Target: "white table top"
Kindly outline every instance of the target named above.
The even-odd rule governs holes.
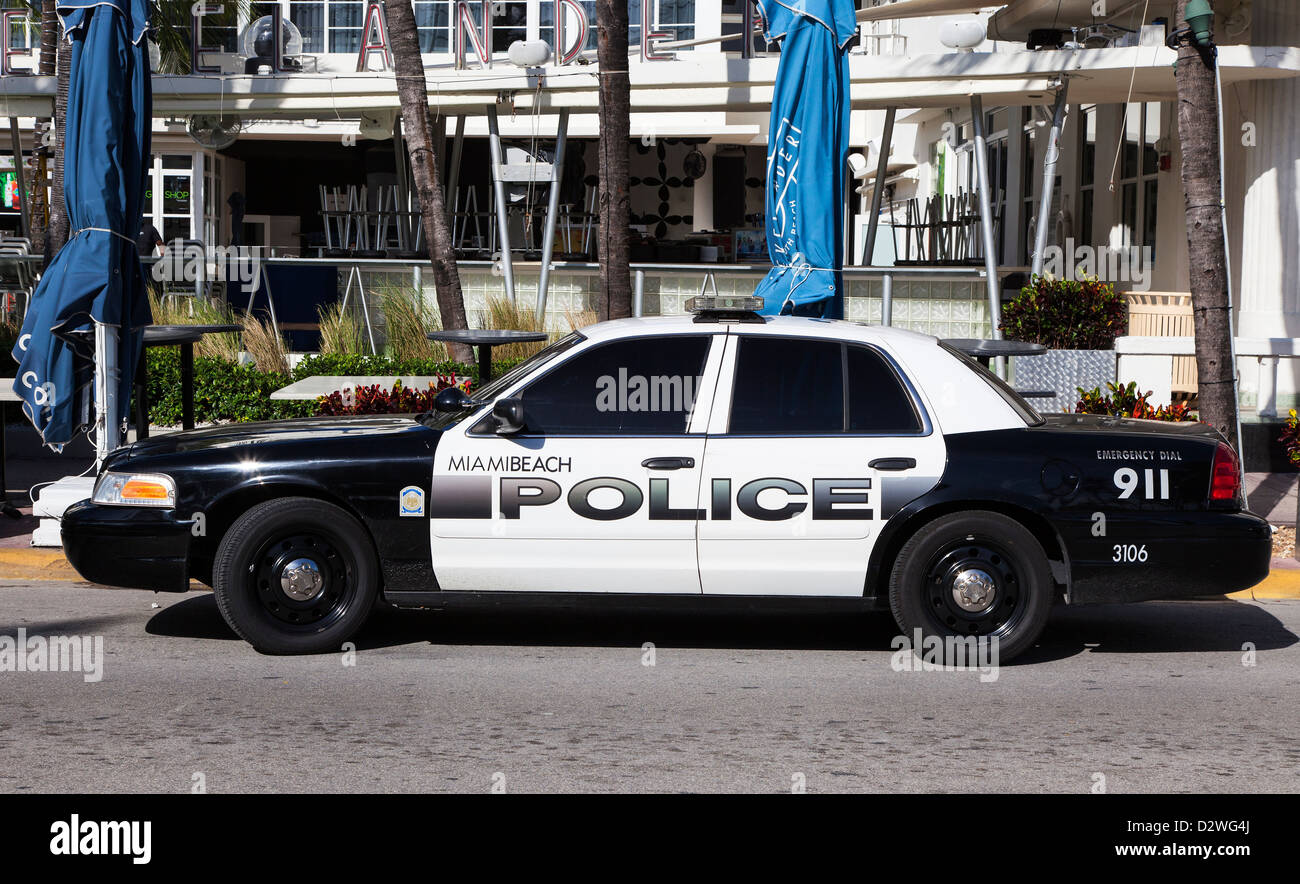
[[[396,381],[400,380],[404,388],[415,390],[423,390],[438,384],[438,376],[354,376],[316,375],[295,382],[272,393],[270,399],[275,400],[312,400],[342,390],[346,385],[355,388],[376,385],[385,390],[391,389]],[[462,377],[456,377],[457,382],[467,380]]]

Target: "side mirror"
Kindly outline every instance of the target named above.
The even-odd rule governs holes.
[[[496,433],[500,435],[511,435],[522,431],[525,426],[524,408],[521,400],[517,398],[505,398],[497,401],[493,407],[493,415],[497,422]]]
[[[461,388],[452,386],[440,391],[436,396],[434,402],[435,410],[441,412],[454,412],[472,407],[474,402]]]

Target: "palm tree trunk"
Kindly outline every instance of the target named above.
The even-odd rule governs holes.
[[[425,77],[411,0],[384,0],[405,136],[411,161],[412,179],[420,204],[424,230],[433,268],[441,324],[444,329],[464,329],[469,326],[446,211],[442,184],[438,176]],[[449,354],[457,361],[473,365],[472,351],[468,345],[448,344]]]
[[[54,136],[50,143],[54,161],[54,170],[51,186],[49,223],[45,232],[44,265],[48,265],[66,242],[69,234],[63,182],[64,160],[64,134],[70,75],[70,51],[64,40],[57,40],[58,67],[54,125]]]
[[[34,247],[44,248],[49,207],[46,174],[49,150],[41,141],[41,133],[46,131],[51,122],[50,118],[39,118],[35,121],[33,153],[37,159],[31,183],[29,216],[32,229],[29,233]],[[56,0],[44,0],[41,4],[40,29],[40,40],[41,50],[37,73],[42,76],[54,76],[57,72],[57,47],[59,36],[59,25],[56,13]]]
[[[1231,357],[1231,327],[1225,242],[1221,211],[1221,182],[1214,50],[1185,42],[1179,48],[1176,72],[1179,135],[1182,148],[1182,182],[1184,191],[1194,323],[1200,419],[1218,429],[1235,447],[1237,419],[1236,368]],[[1187,0],[1178,0],[1174,23],[1184,25]]]
[[[600,75],[599,104],[599,254],[601,290],[597,307],[599,318],[605,320],[631,316],[631,299],[629,257],[629,188],[630,90],[628,71],[628,8],[626,0],[596,0],[598,35],[598,59]]]

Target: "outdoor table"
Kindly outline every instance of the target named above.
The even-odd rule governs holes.
[[[181,345],[182,429],[189,430],[194,428],[194,406],[193,345],[206,334],[235,332],[241,330],[241,326],[230,324],[207,324],[209,325],[149,326],[144,329],[144,348]],[[147,362],[142,353],[135,381],[136,419],[137,439],[147,439],[149,435],[149,425],[147,391]]]
[[[944,343],[977,360],[985,369],[989,369],[991,359],[998,357],[1023,356],[1035,356],[1044,354],[1048,349],[1042,344],[1015,341],[987,339],[945,339]],[[1026,398],[1055,398],[1055,391],[1017,390],[1018,394]]]
[[[426,335],[430,341],[453,342],[462,343],[477,347],[479,370],[479,384],[483,385],[491,379],[491,354],[493,346],[515,343],[536,342],[545,341],[548,337],[547,333],[516,330],[468,330],[458,329],[430,332]]]
[[[977,360],[987,369],[992,358],[998,357],[1043,355],[1047,349],[1044,345],[1018,341],[983,339],[945,339],[944,343]]]

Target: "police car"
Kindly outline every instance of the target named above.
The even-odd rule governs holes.
[[[696,601],[797,598],[814,605],[888,608],[908,636],[996,639],[1004,661],[1034,644],[1054,603],[1116,602],[1223,593],[1250,587],[1267,576],[1271,546],[1269,525],[1245,510],[1235,452],[1210,427],[1079,415],[1040,415],[1000,379],[932,336],[847,322],[756,315],[749,303],[724,298],[699,304],[697,315],[610,321],[569,334],[473,394],[444,390],[434,413],[235,425],[157,437],[121,448],[106,458],[92,497],[67,510],[61,528],[68,559],[88,581],[120,586],[185,592],[192,577],[211,586],[229,626],[263,653],[334,651],[360,628],[376,605],[430,609],[465,600],[562,594],[571,605],[610,595]]]

